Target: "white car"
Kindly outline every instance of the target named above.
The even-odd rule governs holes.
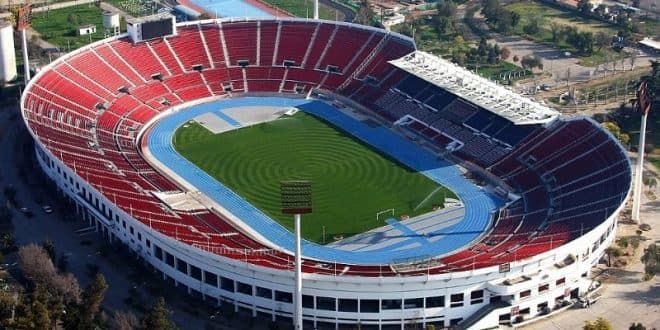
[[[49,205],[44,205],[43,207],[42,205],[42,209],[45,213],[49,214],[53,212],[53,210],[51,206]]]

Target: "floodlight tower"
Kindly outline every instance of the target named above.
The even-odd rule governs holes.
[[[24,81],[26,85],[30,78],[29,62],[27,44],[26,30],[30,27],[31,23],[31,5],[29,0],[24,3],[25,4],[15,6],[11,8],[12,15],[15,23],[16,28],[21,34],[22,46],[22,50],[24,65]]]
[[[317,20],[319,19],[319,0],[314,0],[314,14],[313,18]]]
[[[644,166],[643,168],[647,120],[648,114],[650,112],[652,103],[648,93],[648,86],[646,81],[643,81],[637,91],[637,107],[642,115],[641,119],[640,134],[634,184],[633,199],[632,220],[640,222],[641,195],[642,191],[643,177]]]
[[[282,212],[285,214],[291,214],[294,216],[295,236],[295,279],[294,302],[294,316],[293,320],[294,330],[302,330],[302,283],[301,260],[301,215],[311,213],[312,211],[312,189],[311,182],[307,181],[281,181],[280,187],[282,206]]]

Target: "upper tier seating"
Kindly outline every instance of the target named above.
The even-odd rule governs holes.
[[[206,211],[194,214],[172,211],[149,192],[179,190],[178,186],[143,159],[140,152],[143,141],[135,140],[144,125],[172,106],[207,96],[222,96],[244,92],[294,93],[294,86],[304,86],[305,91],[320,85],[332,89],[348,81],[338,93],[364,105],[392,123],[405,117],[409,119],[402,126],[441,148],[460,142],[454,156],[481,166],[513,187],[522,198],[505,207],[490,232],[474,245],[440,258],[438,266],[427,272],[441,273],[495,265],[532,256],[563,244],[602,223],[626,197],[630,182],[630,167],[618,143],[589,119],[560,120],[548,125],[515,125],[492,113],[392,66],[386,62],[414,51],[414,45],[409,39],[355,25],[267,19],[259,21],[213,22],[178,27],[178,36],[134,44],[125,37],[107,41],[59,61],[36,77],[27,90],[23,108],[30,130],[52,154],[126,212],[153,229],[187,244],[266,267],[292,270],[292,257],[282,252],[267,254],[248,252],[265,247],[236,228],[233,222],[220,215]],[[302,270],[309,273],[350,276],[396,276],[389,266],[339,265],[331,267],[306,259]],[[329,75],[323,71],[327,65],[334,65],[347,72]],[[294,61],[296,67],[282,67],[284,59]],[[248,60],[246,68],[239,67],[238,60]],[[362,63],[361,70],[352,75]]]

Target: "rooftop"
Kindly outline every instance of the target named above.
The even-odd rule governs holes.
[[[466,69],[452,63],[437,56],[421,51],[416,51],[401,58],[388,62],[395,66],[448,91],[504,118],[517,125],[538,124],[549,122],[560,116],[558,112],[542,105],[511,91],[496,83],[475,74]]]

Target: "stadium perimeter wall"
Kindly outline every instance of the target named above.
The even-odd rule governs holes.
[[[511,310],[527,311],[529,317],[541,314],[544,303],[552,308],[558,298],[580,295],[586,291],[590,283],[586,278],[591,268],[600,258],[615,236],[617,216],[623,207],[623,203],[616,212],[601,224],[581,237],[551,251],[511,264],[508,272],[500,273],[498,267],[483,268],[465,272],[404,277],[377,277],[331,276],[306,273],[303,278],[303,293],[316,298],[317,303],[303,310],[307,325],[322,328],[341,328],[344,324],[371,326],[377,329],[402,328],[406,324],[430,324],[446,326],[466,319],[477,312],[487,312],[474,327],[481,328],[496,326],[501,316],[512,319]],[[51,154],[40,141],[36,140],[35,150],[39,164],[58,189],[75,203],[77,213],[105,239],[123,244],[174,286],[185,288],[189,293],[198,295],[214,304],[231,304],[235,310],[269,317],[273,319],[290,318],[293,312],[289,294],[293,291],[293,272],[268,268],[220,256],[185,244],[152,230],[120,209]],[[336,305],[357,304],[357,309],[349,312],[328,310],[319,302],[328,302],[327,298]],[[380,308],[375,312],[366,312],[364,308],[375,300]],[[519,279],[527,275],[526,280],[510,285],[502,284],[505,279]],[[556,265],[572,255],[576,262],[562,267]],[[488,310],[489,302],[502,301],[499,308]],[[430,307],[440,299],[444,307]],[[272,298],[259,297],[266,292],[270,290]],[[245,294],[247,286],[253,294]],[[88,192],[88,198],[83,197],[83,191]],[[107,218],[111,211],[115,219]],[[481,293],[483,298],[472,299]]]

